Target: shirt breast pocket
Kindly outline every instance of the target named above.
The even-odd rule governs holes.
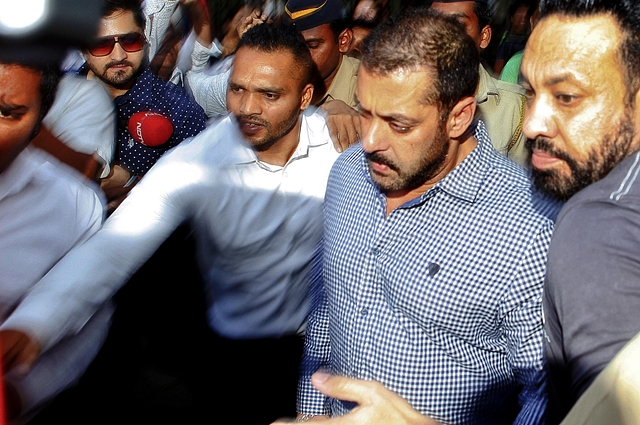
[[[466,270],[465,274],[449,260],[434,257],[418,261],[407,259],[405,255],[397,258],[385,257],[379,259],[377,271],[387,303],[402,322],[409,318],[409,323],[413,323],[427,331],[431,329],[454,333],[463,338],[471,338],[479,323],[491,316],[492,307],[487,305],[480,294],[481,290],[478,286],[478,278],[472,270]]]

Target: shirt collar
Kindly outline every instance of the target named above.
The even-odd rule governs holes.
[[[466,201],[470,203],[475,202],[482,187],[491,163],[490,156],[493,149],[483,121],[479,120],[475,125],[474,136],[477,141],[477,145],[469,155],[438,183],[434,188],[438,188],[452,196]]]
[[[357,69],[359,65],[359,61],[343,54],[341,57],[341,61],[335,76],[325,94],[323,98],[315,104],[320,105],[330,100],[336,100],[336,96],[333,94],[342,92],[346,93],[349,92],[350,87],[349,87],[354,74],[353,66]],[[350,102],[344,102],[348,104]]]
[[[481,64],[479,70],[479,80],[478,89],[476,93],[475,99],[477,103],[482,103],[487,101],[489,96],[496,96],[497,103],[501,102],[500,101],[500,94],[497,87],[495,83],[491,77]]]
[[[0,174],[0,201],[11,195],[20,192],[31,180],[38,167],[34,154],[27,148],[17,156],[5,171]]]
[[[152,99],[153,89],[153,74],[150,68],[146,68],[137,78],[133,86],[125,93],[115,98],[116,105],[120,106],[132,99]]]

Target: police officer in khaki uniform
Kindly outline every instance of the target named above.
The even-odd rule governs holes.
[[[480,79],[475,98],[478,105],[476,113],[476,117],[485,123],[493,145],[498,151],[524,167],[528,167],[528,154],[525,148],[525,138],[522,132],[522,125],[525,99],[523,87],[493,78],[481,64],[480,69]],[[431,7],[457,18],[474,41],[480,52],[490,44],[492,33],[490,23],[492,16],[491,8],[488,0],[465,1],[455,0],[437,0],[432,3]]]

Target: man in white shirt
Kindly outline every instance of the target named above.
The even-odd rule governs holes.
[[[0,70],[0,253],[0,324],[9,319],[22,299],[52,266],[72,248],[85,240],[101,226],[103,215],[103,205],[95,190],[72,177],[71,171],[48,162],[48,156],[36,149],[26,147],[37,132],[43,118],[53,101],[58,78],[57,66],[29,66],[1,62]],[[17,367],[4,375],[6,416],[14,423],[24,423],[51,398],[74,382],[84,371],[95,356],[104,340],[112,310],[109,304],[101,305],[100,312],[93,316],[80,332],[46,347],[29,371]],[[21,362],[20,351],[10,349],[20,340],[20,333],[4,330],[0,334],[5,371],[16,361]]]
[[[322,206],[328,173],[338,154],[332,143],[323,118],[318,113],[305,111],[313,96],[312,74],[313,62],[303,39],[295,29],[280,25],[264,24],[248,30],[239,45],[227,95],[231,116],[220,119],[192,140],[177,147],[163,157],[136,187],[98,233],[81,247],[71,251],[22,303],[6,328],[22,332],[27,350],[36,355],[67,335],[80,331],[93,312],[125,282],[181,223],[190,221],[197,243],[197,255],[205,287],[208,320],[216,350],[211,359],[215,374],[210,384],[213,403],[237,415],[242,423],[263,424],[294,413],[297,376],[308,306],[307,274],[313,254],[322,234]],[[256,376],[266,371],[281,377],[278,391]],[[44,296],[52,291],[61,296],[53,303]]]

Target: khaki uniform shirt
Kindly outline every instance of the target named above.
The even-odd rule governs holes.
[[[355,94],[358,68],[360,62],[358,59],[343,55],[341,63],[335,77],[332,82],[325,95],[315,106],[320,106],[330,100],[340,100],[355,109]]]
[[[495,79],[480,65],[480,76],[478,89],[475,97],[478,107],[476,113],[476,119],[480,119],[484,122],[493,145],[498,151],[525,168],[529,168],[529,155],[525,148],[525,137],[522,132],[522,126],[525,102],[524,89],[520,86]]]

